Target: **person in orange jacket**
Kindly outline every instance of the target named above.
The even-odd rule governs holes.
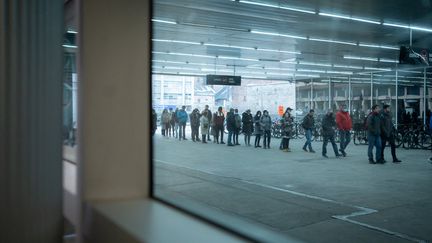
[[[346,154],[345,150],[351,139],[350,132],[352,128],[352,121],[349,113],[345,104],[341,104],[339,107],[339,110],[336,115],[336,122],[340,137],[340,146],[339,150],[342,154],[346,158]]]

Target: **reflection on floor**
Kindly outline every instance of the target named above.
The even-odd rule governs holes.
[[[155,135],[154,140],[155,172],[156,192],[168,196],[186,198],[215,209],[252,221],[307,242],[411,242],[432,241],[432,225],[429,220],[432,213],[432,165],[427,161],[432,151],[397,149],[397,155],[403,162],[399,164],[391,163],[390,149],[385,149],[386,164],[370,165],[367,158],[367,146],[350,144],[347,149],[347,158],[335,158],[329,144],[327,158],[321,156],[321,142],[313,142],[316,153],[306,153],[301,148],[305,140],[292,140],[290,145],[292,152],[283,152],[278,149],[280,140],[272,139],[272,149],[247,147],[243,145],[232,147],[212,143],[206,144],[178,140]],[[244,142],[241,135],[240,142]]]

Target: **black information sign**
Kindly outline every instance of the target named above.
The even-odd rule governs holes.
[[[218,75],[206,75],[206,84],[209,85],[225,85],[240,86],[241,84],[241,76],[236,76]]]

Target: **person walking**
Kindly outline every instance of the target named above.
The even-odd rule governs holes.
[[[263,142],[264,146],[264,149],[270,149],[271,133],[272,122],[268,112],[269,111],[265,110],[263,111],[263,115],[261,118],[261,126],[264,134],[264,138]]]
[[[187,140],[185,137],[185,133],[186,123],[188,118],[188,114],[186,112],[186,106],[182,106],[182,109],[177,112],[177,116],[179,127],[179,140]]]
[[[307,115],[303,118],[302,124],[301,124],[305,131],[306,141],[303,147],[304,152],[308,152],[307,147],[309,150],[309,152],[314,153],[316,153],[315,152],[312,147],[312,130],[314,127],[314,111],[312,108]]]
[[[200,142],[199,136],[200,118],[199,110],[196,108],[195,108],[190,115],[191,134],[192,140],[193,142],[198,141],[196,142]]]
[[[256,115],[254,117],[254,123],[255,141],[255,148],[260,147],[260,141],[262,133],[261,120],[261,115],[262,117],[261,111],[257,111]]]
[[[372,107],[372,111],[369,115],[367,119],[368,141],[368,151],[369,163],[374,164],[379,163],[383,163],[383,160],[381,158],[381,145],[382,147],[381,138],[381,125],[380,112],[379,114],[380,109],[378,105],[373,105]],[[376,156],[375,157],[376,160],[373,159],[373,148],[374,146],[376,150],[375,152]]]
[[[399,163],[402,161],[397,158],[396,154],[395,135],[395,129],[393,125],[392,118],[389,105],[385,104],[384,106],[383,104],[383,109],[381,115],[381,147],[381,158],[384,163],[386,162],[384,156],[384,150],[386,146],[387,140],[390,145],[391,149],[391,156],[392,154],[393,163]]]
[[[161,131],[163,136],[168,136],[168,128],[170,125],[170,115],[167,109],[164,109],[161,115],[161,126],[162,130]]]
[[[238,140],[239,134],[241,130],[242,121],[241,117],[238,113],[238,109],[235,109],[234,111],[235,125],[234,134],[233,136],[234,140],[233,144],[236,145],[240,145],[239,141]]]
[[[208,117],[208,111],[204,110],[202,113],[200,120],[201,128],[202,139],[202,143],[207,143],[206,140],[207,135],[208,137],[210,124]]]
[[[339,131],[340,141],[340,146],[339,150],[342,154],[345,158],[346,156],[346,148],[349,143],[350,143],[351,137],[350,131],[352,128],[352,121],[349,113],[345,104],[341,104],[339,107],[339,110],[336,115],[336,121],[337,127]]]
[[[246,146],[250,146],[250,139],[254,129],[253,128],[253,117],[249,108],[242,115],[242,129],[244,136],[244,141]]]
[[[322,123],[322,133],[323,137],[322,154],[323,157],[328,158],[327,153],[327,145],[330,140],[331,144],[336,157],[340,157],[340,155],[338,151],[337,145],[335,141],[335,131],[336,123],[335,118],[331,109],[329,109],[327,113],[323,118]]]
[[[228,137],[227,146],[234,146],[233,142],[232,144],[234,134],[236,127],[234,110],[232,107],[228,113],[227,112],[226,122],[227,120],[226,124],[228,132]]]
[[[223,140],[224,132],[224,126],[225,116],[222,110],[222,107],[218,107],[218,111],[214,114],[212,118],[213,120],[214,131],[216,135],[215,138],[217,143],[219,144],[219,136],[220,138],[220,144],[225,144]]]
[[[205,105],[205,107],[204,111],[206,112],[208,121],[209,121],[209,124],[212,120],[212,114],[211,110],[210,110],[208,105]],[[207,141],[211,141],[210,136],[210,126],[208,126],[209,131],[207,133]]]
[[[285,152],[290,152],[289,144],[291,136],[292,136],[293,124],[293,118],[290,113],[293,110],[289,107],[288,107],[283,115],[281,121],[280,119],[282,135],[281,149]]]

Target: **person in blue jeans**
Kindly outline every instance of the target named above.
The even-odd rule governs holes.
[[[381,124],[380,109],[378,105],[373,105],[372,107],[372,111],[368,116],[367,120],[368,140],[368,151],[369,163],[372,164],[381,163],[381,164],[385,163],[381,156],[381,148],[382,144],[381,139]],[[376,156],[375,157],[376,160],[373,159],[373,148],[374,146],[376,150],[375,152]]]
[[[309,150],[309,152],[314,153],[316,152],[313,149],[311,144],[312,140],[312,130],[314,127],[314,111],[312,108],[307,115],[304,118],[302,122],[302,126],[305,130],[306,141],[303,147],[304,152],[308,152],[307,147]]]
[[[188,115],[185,110],[186,108],[186,106],[182,106],[182,109],[178,111],[176,115],[179,123],[179,140],[187,140],[185,137],[185,130],[186,124],[188,117]]]
[[[226,118],[227,124],[226,122],[228,133],[228,137],[227,146],[234,146],[234,144],[232,143],[235,130],[235,125],[236,127],[235,121],[235,117],[234,110],[232,107],[229,112],[227,114]]]

